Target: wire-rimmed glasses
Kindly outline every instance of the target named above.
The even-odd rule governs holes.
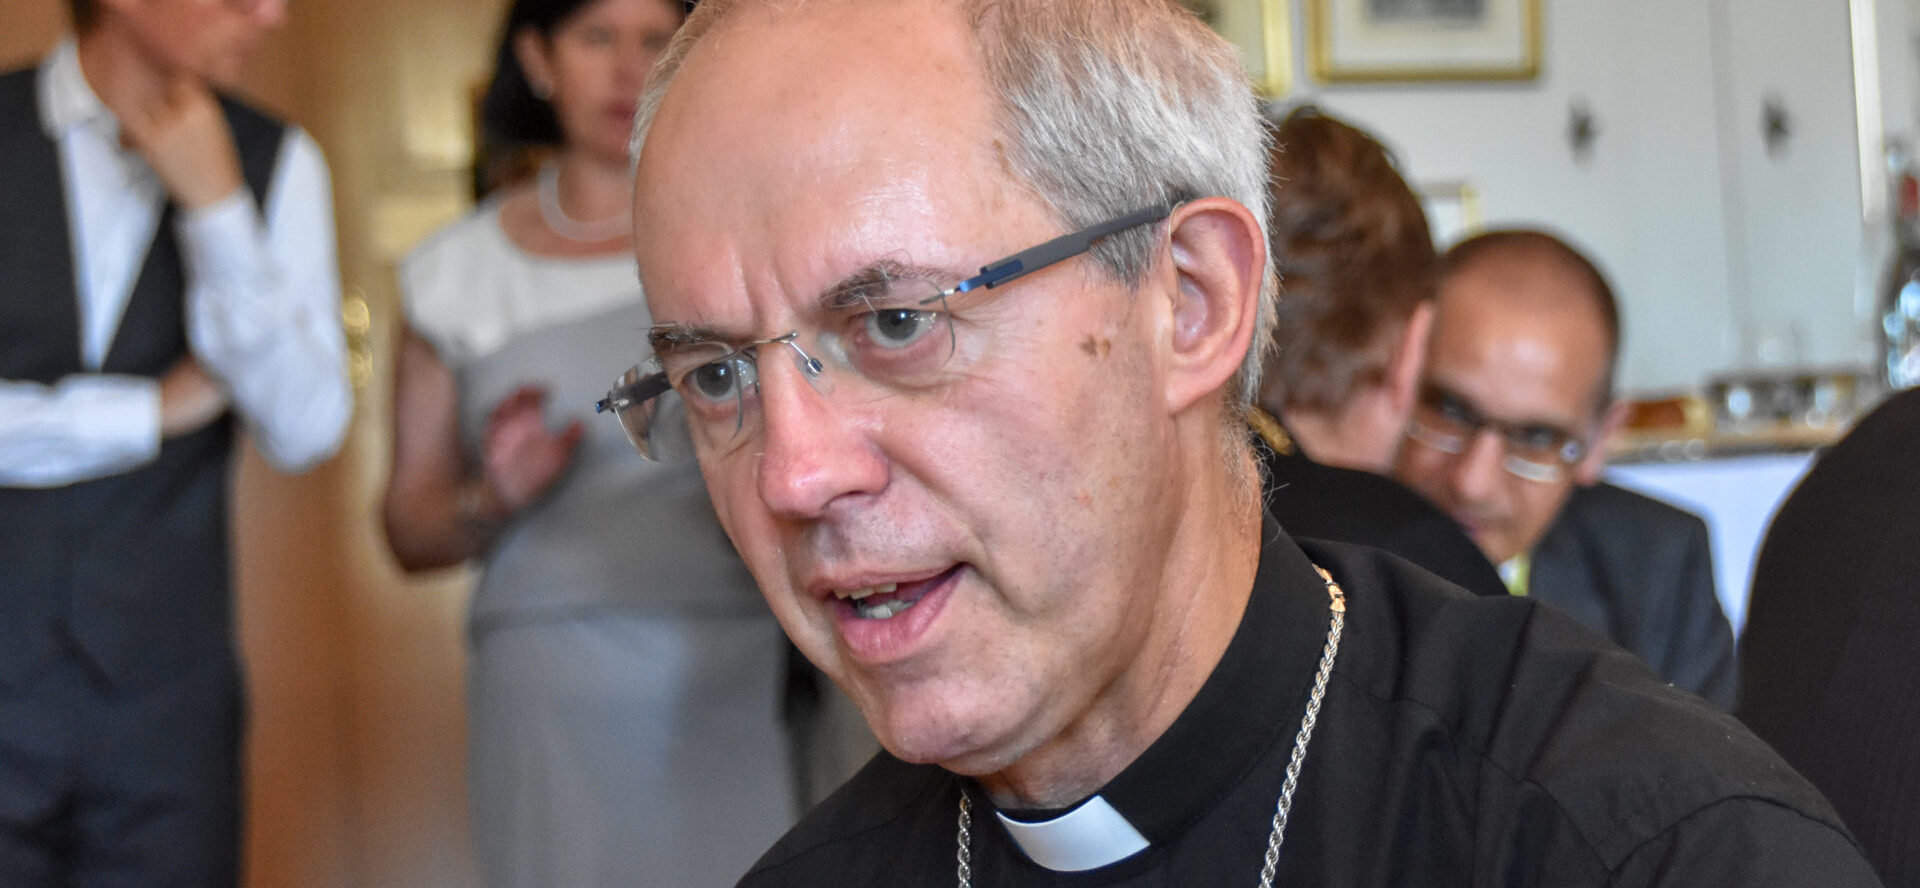
[[[637,366],[626,371],[595,409],[615,413],[634,448],[651,461],[676,461],[693,457],[698,442],[721,454],[751,438],[759,417],[756,397],[763,370],[761,359],[769,351],[789,357],[796,371],[822,393],[862,401],[936,388],[956,378],[963,368],[956,366],[957,334],[948,299],[964,292],[993,288],[1089,251],[1103,237],[1167,218],[1173,205],[1158,204],[1064,235],[981,268],[980,274],[944,288],[936,284],[936,272],[888,260],[876,263],[837,284],[829,297],[829,321],[803,338],[801,331],[733,346],[696,330],[668,326],[656,329],[654,373]]]
[[[1464,453],[1482,430],[1491,430],[1499,436],[1504,449],[1503,468],[1511,474],[1526,480],[1545,483],[1555,482],[1564,478],[1569,466],[1579,462],[1586,453],[1586,443],[1570,431],[1543,424],[1512,424],[1484,417],[1465,399],[1443,388],[1429,384],[1423,387],[1406,430],[1407,438],[1441,452],[1458,455]]]

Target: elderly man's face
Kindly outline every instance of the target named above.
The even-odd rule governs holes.
[[[952,299],[958,378],[878,398],[849,396],[854,387],[835,365],[810,382],[779,345],[763,347],[744,441],[700,448],[701,466],[723,523],[794,642],[855,698],[885,746],[903,757],[979,774],[999,769],[1063,732],[1104,699],[1138,689],[1131,673],[1164,563],[1178,481],[1165,467],[1170,425],[1161,404],[1165,360],[1149,345],[1168,320],[1078,257],[989,292]],[[848,326],[824,296],[876,267],[929,267],[950,285],[987,263],[1064,233],[1003,163],[970,43],[950,9],[905,1],[850,10],[817,3],[790,14],[754,12],[711,37],[689,58],[660,112],[641,156],[635,193],[639,262],[655,322],[701,328],[735,345],[800,330],[803,346],[822,348],[820,332]],[[879,589],[858,608],[846,593]]]
[[[1549,267],[1513,266],[1495,257],[1460,271],[1443,284],[1414,431],[1399,453],[1394,474],[1455,518],[1494,564],[1530,550],[1556,518],[1575,485],[1595,482],[1604,463],[1600,405],[1610,354],[1599,314],[1585,300],[1569,299],[1545,306],[1520,296],[1530,290],[1585,286],[1575,275]],[[1587,454],[1549,479],[1524,477],[1506,468],[1517,447],[1492,427],[1467,437],[1459,454],[1424,444],[1419,429],[1421,415],[1436,412],[1476,416],[1520,438],[1573,439],[1589,445]]]

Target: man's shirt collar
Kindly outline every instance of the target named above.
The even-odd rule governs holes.
[[[118,143],[119,129],[117,120],[88,85],[80,66],[76,41],[67,36],[41,64],[38,81],[38,108],[42,126],[48,137],[57,141],[69,130],[82,126],[93,127],[113,143]]]
[[[1149,841],[1102,796],[1095,795],[1064,814],[1045,820],[1033,822],[1017,820],[997,810],[996,815],[1016,845],[1034,862],[1055,872],[1076,872],[1099,868],[1121,861],[1149,847]]]

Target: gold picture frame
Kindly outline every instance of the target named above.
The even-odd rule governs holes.
[[[1310,64],[1315,79],[1328,83],[1454,80],[1531,80],[1539,75],[1542,53],[1541,0],[1307,0]]]
[[[1291,88],[1293,66],[1291,0],[1181,0],[1184,4],[1218,33],[1225,37],[1240,49],[1243,65],[1258,92],[1265,98],[1273,99],[1285,96]]]

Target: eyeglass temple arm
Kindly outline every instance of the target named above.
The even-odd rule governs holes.
[[[595,413],[602,413],[642,403],[661,394],[670,388],[664,374],[657,373],[640,379],[630,384],[616,387],[604,398],[595,403]]]
[[[1021,252],[990,266],[983,267],[978,275],[959,283],[949,292],[957,293],[979,288],[991,289],[1024,275],[1088,251],[1096,241],[1117,232],[1165,218],[1171,213],[1172,204],[1159,204],[1089,228],[1067,234]]]

